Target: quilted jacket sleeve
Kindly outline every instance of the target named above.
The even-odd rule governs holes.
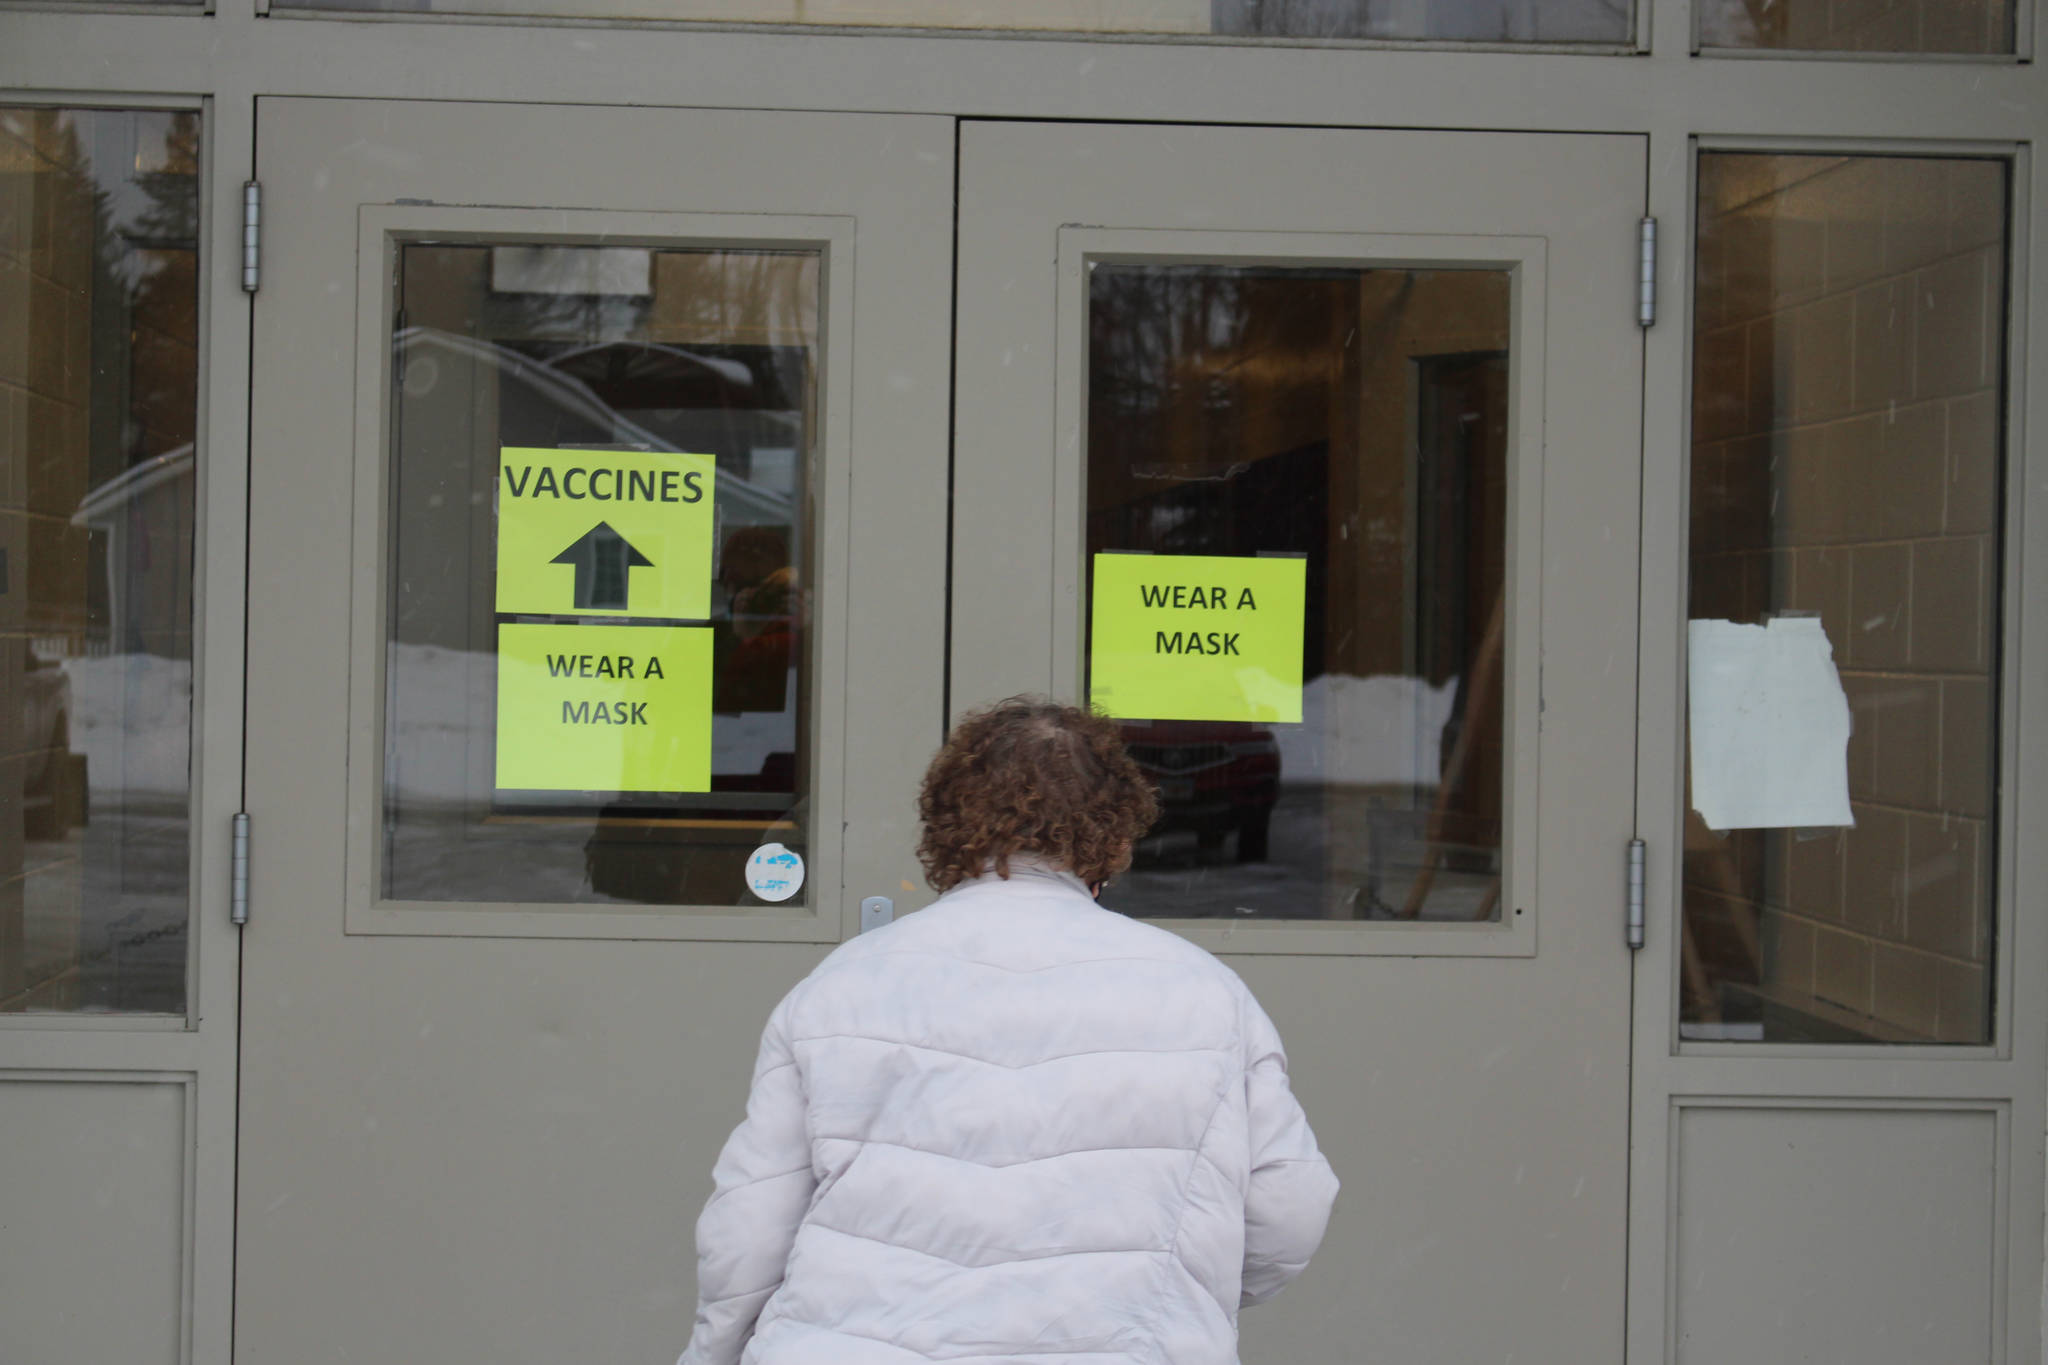
[[[814,1189],[802,1080],[789,1043],[787,999],[769,1020],[756,1064],[745,1119],[729,1138],[714,1169],[714,1191],[696,1224],[699,1300],[692,1337],[677,1365],[736,1365],[765,1303],[782,1282],[786,1262]]]
[[[1305,1268],[1323,1237],[1340,1183],[1320,1152],[1303,1110],[1290,1090],[1285,1053],[1276,1029],[1255,1002],[1248,1002],[1246,1078],[1251,1167],[1245,1206],[1246,1228],[1241,1304],[1246,1306],[1270,1299]]]

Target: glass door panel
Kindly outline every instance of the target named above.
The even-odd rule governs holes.
[[[820,257],[811,252],[409,243],[400,248],[393,348],[392,554],[384,745],[383,894],[388,900],[762,905],[746,882],[747,853],[770,842],[807,857],[810,652],[807,570],[816,553],[809,509],[818,424]]]
[[[1103,556],[1170,556],[1194,578],[1193,604],[1157,618],[1193,629],[1155,631],[1149,645],[1169,670],[1233,675],[1265,666],[1246,637],[1279,609],[1301,618],[1284,663],[1290,701],[1245,720],[1231,692],[1179,706],[1132,698],[1091,658],[1090,698],[1122,721],[1129,751],[1159,788],[1162,816],[1104,902],[1137,915],[1478,922],[1501,919],[1505,603],[1512,275],[1503,271],[1094,263],[1090,265],[1086,550],[1092,571],[1130,566]],[[1301,562],[1301,604],[1259,603],[1249,585],[1223,592],[1231,563],[1264,556]],[[1130,567],[1113,591],[1166,601],[1167,586]],[[1110,588],[1096,575],[1087,600],[1105,610]]]

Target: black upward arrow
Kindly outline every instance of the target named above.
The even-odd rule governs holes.
[[[652,566],[653,562],[627,541],[606,522],[601,522],[550,561],[556,564],[569,564],[575,567],[574,603],[575,609],[624,609],[628,606],[629,567]]]

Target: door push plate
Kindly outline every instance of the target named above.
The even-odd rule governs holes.
[[[890,924],[893,919],[893,902],[891,898],[882,896],[871,896],[863,899],[860,906],[860,918],[859,931],[863,933]]]

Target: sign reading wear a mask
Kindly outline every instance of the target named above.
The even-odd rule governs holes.
[[[1094,555],[1089,700],[1096,709],[1118,718],[1298,723],[1302,717],[1306,560],[1296,556],[1227,557],[1101,553]]]
[[[499,627],[497,766],[498,789],[624,792],[701,792],[710,787],[712,632],[703,627],[507,623]]]
[[[673,452],[509,448],[502,449],[497,490],[497,612],[532,615],[593,615],[703,621],[710,615],[716,461],[708,455]]]

